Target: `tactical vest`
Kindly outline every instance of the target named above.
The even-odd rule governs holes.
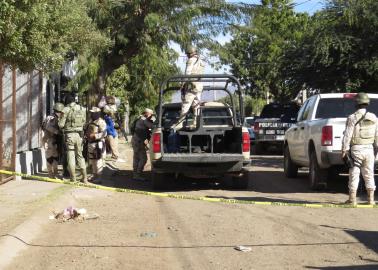
[[[366,145],[373,144],[375,140],[375,134],[376,130],[377,120],[374,114],[368,113],[364,116],[364,114],[358,113],[356,113],[356,117],[359,122],[357,125],[355,125],[353,134],[351,142],[352,145]],[[360,121],[358,120],[363,119]]]
[[[66,122],[65,129],[81,131],[86,121],[86,113],[85,108],[84,108],[77,104],[74,104],[74,105],[70,107],[70,109],[68,113]]]

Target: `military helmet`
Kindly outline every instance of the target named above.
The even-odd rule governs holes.
[[[56,103],[55,103],[53,107],[54,111],[60,112],[64,112],[63,111],[65,107],[63,103],[58,102]]]
[[[185,51],[187,55],[188,54],[192,54],[197,52],[197,51],[196,47],[195,47],[191,45],[187,47]]]
[[[356,97],[356,101],[358,105],[367,104],[371,103],[370,102],[370,100],[367,94],[363,92],[359,92],[361,93],[358,93]]]

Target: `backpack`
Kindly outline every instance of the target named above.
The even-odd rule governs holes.
[[[135,119],[134,120],[131,125],[130,128],[130,134],[133,135],[134,135],[136,127],[137,121],[141,118],[139,117]]]
[[[70,112],[70,120],[72,127],[78,127],[82,128],[85,125],[86,121],[86,113],[85,108],[81,107],[82,106],[75,104],[77,105],[73,106]]]

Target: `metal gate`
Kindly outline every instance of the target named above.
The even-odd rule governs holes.
[[[16,104],[16,70],[7,69],[0,61],[0,168],[4,170],[8,170],[15,171],[16,151]],[[12,179],[13,177],[6,176],[4,175],[0,175],[0,184],[4,183]]]
[[[10,66],[0,62],[0,169],[5,170],[16,171],[19,165],[20,161],[17,157],[18,152],[19,154],[32,151],[41,147],[41,125],[44,113],[44,108],[43,81],[42,72],[34,71],[27,73],[22,73],[18,70],[14,69]],[[0,175],[0,184],[7,182],[13,178],[8,176]]]

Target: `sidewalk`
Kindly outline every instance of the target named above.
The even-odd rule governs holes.
[[[19,242],[14,236],[21,237],[30,242],[41,233],[42,228],[49,222],[48,218],[54,210],[58,211],[70,206],[74,206],[81,207],[76,203],[81,200],[90,198],[94,199],[98,197],[109,196],[109,192],[86,188],[79,188],[67,185],[44,182],[40,182],[35,180],[24,180],[18,180],[10,181],[0,186],[0,268],[10,262],[21,251],[28,246]],[[132,151],[130,143],[126,143],[124,139],[119,141],[120,158],[124,159],[127,162],[122,162],[106,161],[106,165],[102,179],[102,185],[117,186],[123,186],[124,183],[132,181]],[[42,176],[48,176],[47,173]]]
[[[52,211],[55,202],[63,195],[75,187],[60,184],[41,182],[33,180],[13,180],[0,186],[0,235],[7,234],[19,225],[25,221],[37,211],[46,206],[51,206]],[[122,185],[131,180],[132,174],[132,151],[130,143],[126,143],[124,139],[119,142],[120,157],[126,161],[121,163],[112,161],[106,161],[106,165],[102,179],[102,184],[112,186]]]

